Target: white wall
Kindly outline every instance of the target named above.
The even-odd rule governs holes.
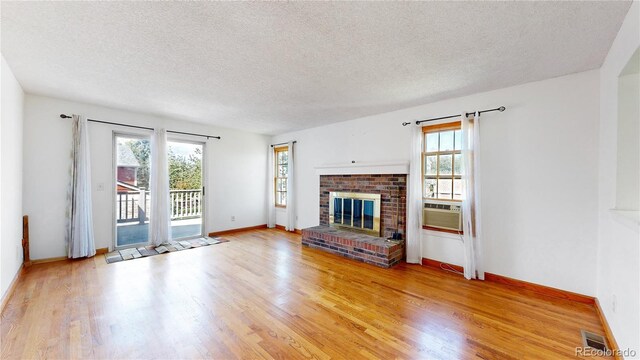
[[[401,122],[505,105],[507,109],[504,113],[491,113],[483,116],[481,135],[483,166],[481,182],[483,189],[483,226],[485,234],[486,271],[493,273],[589,295],[595,295],[597,235],[597,184],[598,72],[590,71],[557,78],[439,102],[388,113],[275,136],[273,142],[297,140],[298,229],[316,225],[319,221],[318,178],[314,166],[343,162],[407,162],[409,158],[410,128],[401,126]],[[455,235],[431,236],[426,230],[423,234],[423,257],[459,264],[463,262],[461,242]]]
[[[208,139],[205,154],[207,207],[204,231],[209,232],[266,224],[266,179],[267,147],[270,140],[267,136],[130,112],[28,94],[25,101],[24,176],[24,212],[30,216],[31,230],[31,253],[33,259],[65,256],[65,226],[66,192],[70,179],[69,173],[72,138],[71,120],[58,118],[60,113],[79,114],[95,119],[151,127],[163,127],[173,130],[223,136],[222,140]],[[110,247],[113,243],[113,192],[112,145],[113,131],[128,133],[149,133],[129,128],[90,123],[90,133],[93,189],[94,228],[97,248]],[[98,184],[104,184],[104,191],[97,191]],[[235,216],[235,221],[231,222],[231,216]],[[190,138],[197,141],[203,138]]]
[[[1,237],[0,256],[1,260],[0,293],[3,297],[22,265],[22,247],[21,243],[22,235],[22,184],[23,116],[24,94],[22,89],[2,55],[1,62],[1,93],[0,156],[1,160],[0,189],[0,229]]]
[[[286,212],[286,208],[276,207],[275,211],[276,215],[276,223],[277,225],[286,226],[287,219]]]
[[[618,104],[618,77],[633,54],[640,46],[640,3],[636,0],[632,5],[600,71],[600,82],[599,173],[598,219],[599,229],[598,268],[598,282],[597,295],[606,317],[620,348],[632,348],[640,355],[640,231],[638,221],[622,216],[611,210],[616,206],[616,171]],[[640,134],[636,134],[636,141],[640,141]]]
[[[638,140],[640,132],[640,73],[637,68],[640,61],[640,48],[630,61],[636,64],[634,72],[619,76],[618,98],[617,147],[616,195],[616,209],[640,211],[640,144]]]

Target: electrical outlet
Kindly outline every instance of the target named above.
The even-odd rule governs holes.
[[[614,313],[616,312],[617,304],[617,298],[615,294],[613,294],[612,297],[612,312]]]
[[[235,216],[231,216],[231,220],[232,222],[236,220]]]

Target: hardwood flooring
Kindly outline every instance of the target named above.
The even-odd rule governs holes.
[[[3,313],[0,328],[2,359],[48,358],[53,359],[205,358],[356,359],[362,358],[391,359],[550,359],[575,358],[575,347],[581,346],[580,329],[604,333],[593,306],[545,296],[499,284],[465,280],[457,275],[417,265],[401,264],[392,269],[383,269],[300,246],[300,236],[277,230],[254,230],[225,236],[230,242],[165,255],[107,264],[102,256],[84,260],[34,265],[25,272]]]

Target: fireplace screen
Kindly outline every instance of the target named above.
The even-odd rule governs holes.
[[[380,236],[380,204],[381,198],[380,194],[353,193],[339,192],[330,192],[329,211],[329,220],[330,226],[363,233],[375,236]]]

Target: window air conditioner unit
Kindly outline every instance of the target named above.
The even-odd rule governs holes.
[[[431,227],[462,232],[462,218],[461,203],[448,203],[440,201],[425,201],[423,207],[423,225]]]

